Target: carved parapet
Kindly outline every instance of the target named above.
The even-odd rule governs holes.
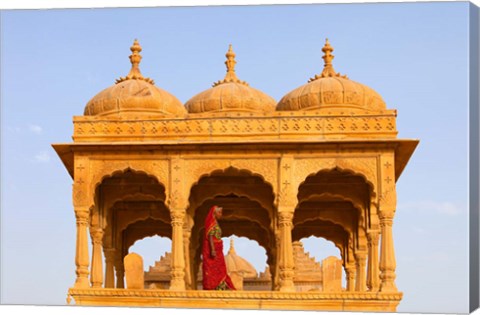
[[[254,117],[249,113],[213,113],[192,115],[187,118],[167,118],[151,120],[138,120],[118,119],[109,117],[85,116],[74,117],[74,133],[73,137],[75,142],[106,141],[134,141],[175,140],[181,138],[191,139],[197,141],[203,139],[211,141],[229,139],[229,141],[244,141],[246,136],[250,139],[260,138],[265,139],[291,138],[296,139],[303,137],[343,138],[348,137],[354,138],[364,137],[395,138],[397,134],[396,125],[396,113],[392,110],[376,111],[353,116],[348,113],[330,113],[310,111],[302,112],[277,112],[262,114],[256,113]]]

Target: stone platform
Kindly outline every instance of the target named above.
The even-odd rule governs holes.
[[[395,312],[403,293],[364,292],[360,293],[348,292],[329,293],[317,292],[294,292],[262,291],[186,291],[152,290],[110,289],[72,289],[68,291],[69,297],[74,299],[76,305],[93,306],[126,306],[176,308],[190,308],[201,309],[205,308],[267,310],[310,310],[333,311],[346,311]]]

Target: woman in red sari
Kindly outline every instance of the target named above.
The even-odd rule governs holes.
[[[203,278],[203,290],[236,290],[230,278],[227,273],[225,261],[223,253],[223,242],[221,238],[221,230],[216,219],[221,219],[223,208],[216,206],[212,206],[205,220],[205,231],[203,239],[203,245],[202,252],[203,260],[202,264]]]

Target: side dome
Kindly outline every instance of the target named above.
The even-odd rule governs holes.
[[[116,84],[103,90],[92,98],[87,104],[84,111],[84,115],[98,116],[119,115],[124,115],[169,116],[182,116],[186,115],[186,111],[183,105],[175,96],[164,90],[154,85],[154,81],[150,78],[146,78],[140,73],[139,64],[142,58],[139,53],[143,50],[136,39],[131,49],[132,53],[129,58],[132,64],[130,72],[126,77],[122,77],[116,80]]]
[[[281,111],[313,110],[326,109],[341,109],[346,108],[364,110],[386,110],[386,105],[381,96],[372,89],[367,86],[351,80],[347,77],[335,72],[331,63],[334,57],[331,53],[333,49],[330,45],[327,38],[325,46],[321,50],[326,54],[322,57],[325,63],[322,73],[309,80],[308,83],[295,89],[284,96],[276,106],[276,110]]]
[[[257,278],[257,272],[255,268],[246,260],[242,257],[238,256],[234,248],[234,243],[233,239],[230,239],[230,247],[229,251],[225,257],[226,266],[228,273],[237,272],[243,274],[243,278]]]
[[[232,111],[239,112],[271,112],[275,110],[276,101],[271,97],[259,90],[252,88],[244,81],[239,80],[236,75],[234,67],[236,63],[235,58],[235,54],[232,49],[232,44],[226,54],[227,60],[225,63],[227,67],[227,72],[224,79],[213,84],[213,87],[198,94],[193,97],[184,104],[189,113],[224,112]]]

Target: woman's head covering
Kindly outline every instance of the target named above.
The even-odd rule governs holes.
[[[216,205],[215,205],[211,207],[207,215],[205,222],[205,235],[209,235],[208,234],[213,227],[217,224],[217,221],[214,213],[217,207]]]

